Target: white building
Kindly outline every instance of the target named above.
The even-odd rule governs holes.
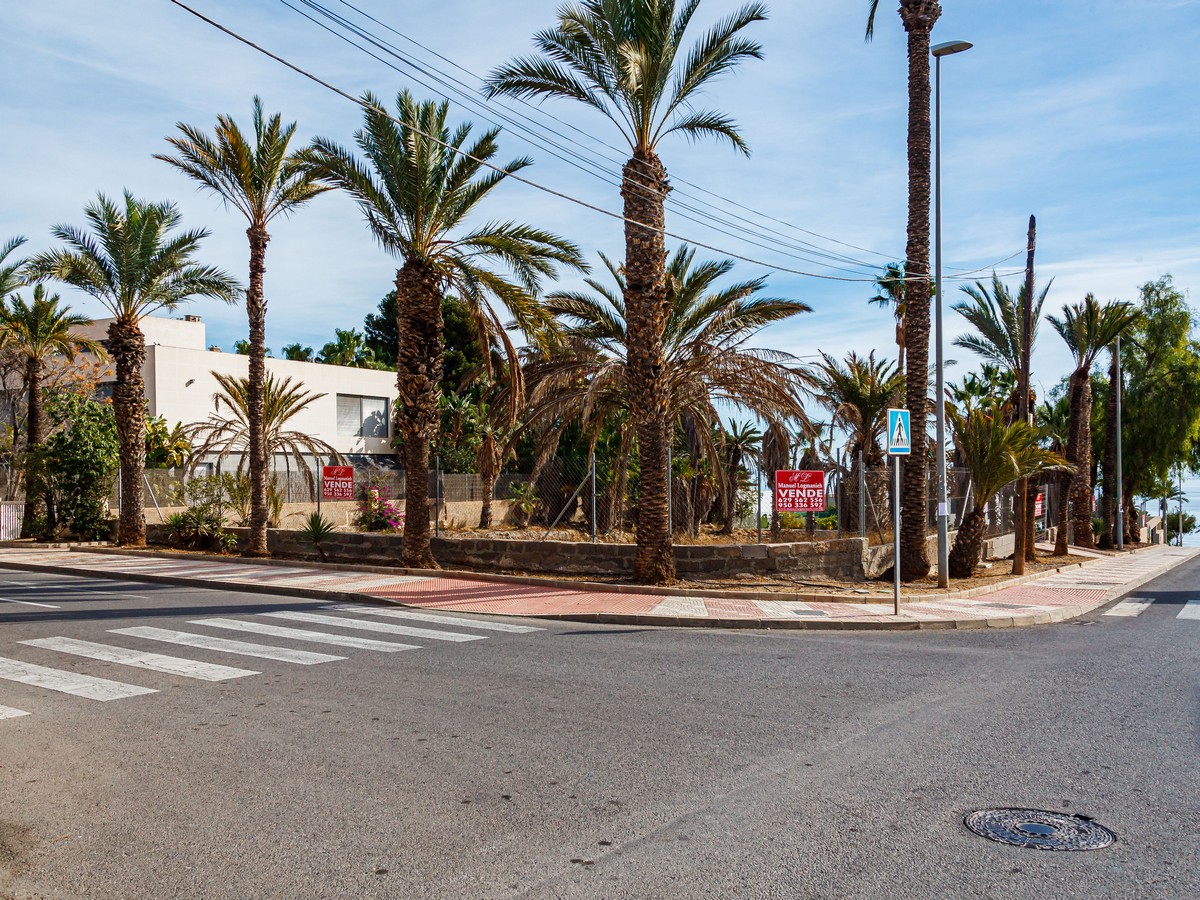
[[[397,395],[395,372],[267,358],[265,369],[277,379],[292,378],[310,392],[324,394],[289,422],[289,430],[300,431],[329,444],[358,464],[394,465],[395,453],[391,446],[391,410]],[[148,317],[140,322],[147,348],[143,372],[149,415],[163,417],[169,426],[202,422],[216,409],[213,398],[220,388],[212,372],[243,378],[248,376],[249,357],[207,348],[206,329],[199,316],[189,315],[179,319]],[[100,319],[79,331],[96,340],[105,340],[112,319]]]

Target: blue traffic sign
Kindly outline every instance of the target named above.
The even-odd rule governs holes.
[[[888,409],[888,430],[887,434],[888,448],[887,453],[894,456],[911,454],[911,442],[910,415],[907,409]]]

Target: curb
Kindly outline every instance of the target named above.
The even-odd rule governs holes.
[[[1109,590],[1103,599],[1087,606],[1021,616],[1003,616],[985,619],[905,620],[868,622],[840,619],[739,619],[606,613],[519,614],[492,612],[474,614],[580,623],[685,628],[708,628],[740,630],[887,631],[934,631],[1024,627],[1060,623],[1088,614],[1128,595],[1198,555],[1193,553],[1165,567]],[[252,583],[233,583],[200,577],[187,577],[144,573],[92,572],[91,577],[289,597],[425,609],[393,600],[351,591],[337,591]],[[46,564],[3,561],[0,568],[48,574],[87,575],[77,570]],[[195,559],[198,555],[136,550],[111,551],[99,548],[76,548],[80,552],[98,552],[116,555],[177,559],[183,556]],[[394,569],[386,567],[353,567],[341,565],[337,569],[361,572],[429,575],[433,570]],[[285,560],[245,560],[245,564],[281,567],[295,565]],[[543,585],[542,580],[522,578],[514,583]],[[469,573],[473,580],[486,582],[495,580],[477,573]],[[299,563],[303,568],[331,568],[320,564]],[[199,557],[203,561],[225,560],[221,557]],[[1079,563],[1054,570],[1080,567],[1088,563]],[[1052,572],[1044,572],[1034,577],[1047,577]],[[1018,584],[1033,579],[1026,575]],[[939,599],[957,599],[943,595]]]
[[[514,584],[555,589],[655,596],[791,602],[852,603],[892,603],[892,592],[847,595],[810,592],[778,592],[628,585],[449,569],[421,569],[364,564],[322,563],[310,560],[228,557],[166,550],[128,549],[96,545],[72,545],[67,548],[73,552],[174,559],[187,559],[205,562],[230,562],[233,558],[240,564],[309,568],[380,574],[411,575],[429,577],[450,577],[487,583]],[[1000,583],[944,593],[902,595],[901,603],[932,602],[943,600],[971,599],[1102,561],[1108,557],[1097,557],[1022,576],[1012,577]],[[1152,548],[1141,548],[1128,552],[1136,554]]]

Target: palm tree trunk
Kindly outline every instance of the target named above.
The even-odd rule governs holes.
[[[664,167],[654,152],[638,152],[628,162],[623,171],[622,194],[626,221],[625,294],[631,410],[638,436],[640,475],[636,556],[633,577],[642,584],[671,584],[676,577],[668,513],[669,474],[667,470],[667,449],[670,432],[670,396],[663,375],[664,360],[663,335],[667,314],[665,223],[665,199],[669,189]]]
[[[742,463],[742,452],[735,451],[730,454],[729,465],[726,473],[726,480],[724,494],[724,522],[721,531],[722,535],[729,536],[733,534],[734,523],[736,516],[736,508],[739,471]]]
[[[1057,510],[1056,514],[1056,535],[1055,546],[1053,556],[1066,556],[1069,551],[1068,533],[1070,517],[1069,510],[1069,500],[1072,478],[1071,474],[1067,474],[1059,477]]]
[[[39,450],[45,438],[45,418],[41,385],[42,375],[41,361],[33,356],[27,359],[24,377],[27,400],[27,430],[25,464],[25,503],[20,534],[22,538],[35,537],[34,533],[46,515],[46,501],[47,487],[45,483],[44,462],[40,457]]]
[[[985,531],[984,512],[981,506],[977,505],[964,517],[949,556],[949,575],[953,578],[967,578],[972,576],[980,560]]]
[[[1072,462],[1076,465],[1071,494],[1075,545],[1084,548],[1092,548],[1094,544],[1092,525],[1091,434],[1092,393],[1090,375],[1087,370],[1077,370],[1077,388],[1072,392],[1071,415],[1077,419],[1075,431],[1076,445]]]
[[[1026,561],[1032,562],[1037,560],[1035,543],[1036,535],[1036,499],[1040,486],[1029,480],[1025,499],[1026,511],[1024,523],[1025,527],[1025,555]]]
[[[397,349],[398,425],[403,442],[406,484],[403,564],[415,568],[438,568],[430,547],[429,473],[430,444],[439,426],[440,384],[443,366],[441,293],[438,276],[424,263],[409,259],[399,271],[396,277],[398,345]]]
[[[121,496],[118,527],[118,544],[127,547],[144,547],[146,540],[144,509],[143,476],[145,465],[145,393],[142,372],[145,353],[144,336],[135,322],[116,319],[108,328],[108,349],[115,362],[116,376],[113,389],[113,405],[119,445]]]
[[[267,453],[264,416],[265,374],[265,328],[266,304],[263,286],[266,245],[270,238],[265,228],[253,226],[247,230],[250,246],[249,286],[246,295],[246,307],[249,325],[249,369],[247,391],[247,407],[250,483],[250,508],[248,544],[243,555],[251,557],[265,557],[270,555],[267,544],[267,530],[269,522],[268,485],[268,470],[270,463]]]
[[[908,204],[905,289],[906,405],[910,415],[913,462],[903,468],[900,574],[908,581],[924,578],[931,569],[926,549],[927,492],[925,456],[930,330],[930,302],[929,277],[931,188],[930,35],[941,11],[937,0],[901,0],[900,13],[908,38]]]
[[[497,458],[498,449],[494,438],[490,434],[484,436],[480,460],[480,474],[482,493],[482,503],[479,524],[479,529],[487,529],[491,527],[493,518],[492,508],[493,496],[499,466]]]

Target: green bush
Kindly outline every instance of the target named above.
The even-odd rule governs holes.
[[[183,549],[214,550],[224,553],[232,552],[237,546],[236,535],[224,528],[224,510],[229,503],[231,490],[236,490],[238,478],[227,473],[218,475],[194,477],[181,488],[175,490],[175,500],[187,506],[184,511],[170,515],[165,523],[175,544]]]
[[[307,518],[304,525],[298,532],[299,537],[312,543],[322,562],[328,562],[327,557],[322,543],[335,534],[336,530],[334,524],[319,513],[313,511]]]
[[[98,540],[107,536],[111,528],[106,508],[119,466],[119,449],[114,415],[111,406],[66,390],[47,390],[46,395],[46,411],[53,431],[40,449],[37,465],[45,474],[50,503],[47,519],[38,530],[39,537],[52,537],[63,528],[81,540]]]

